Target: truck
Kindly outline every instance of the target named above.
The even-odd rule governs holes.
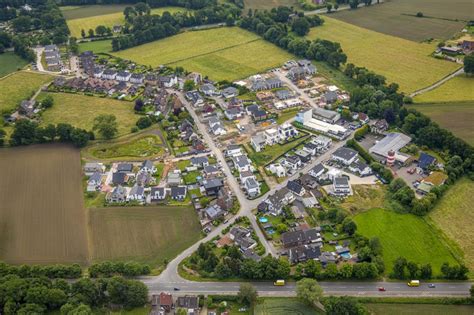
[[[274,286],[284,286],[285,284],[285,280],[277,280],[274,282]]]
[[[418,280],[412,280],[406,284],[410,287],[419,287],[420,285],[420,281]]]

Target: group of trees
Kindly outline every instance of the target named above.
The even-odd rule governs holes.
[[[394,262],[393,270],[391,274],[391,278],[402,279],[429,279],[433,278],[433,272],[431,264],[427,263],[421,265],[411,261],[409,261],[403,257],[398,257]],[[447,262],[442,264],[440,270],[443,278],[453,280],[466,280],[469,271],[467,267],[463,264],[451,266]]]
[[[112,49],[116,51],[143,44],[144,43],[171,36],[177,34],[181,28],[217,23],[225,22],[229,25],[233,25],[235,20],[241,15],[241,9],[230,3],[226,3],[218,4],[214,1],[202,1],[203,6],[195,4],[191,6],[197,6],[196,11],[188,12],[179,12],[172,14],[166,11],[161,15],[151,15],[148,6],[143,3],[139,3],[132,7],[125,8],[124,13],[127,23],[123,31],[124,35],[114,38],[112,42]]]
[[[290,267],[288,261],[284,259],[278,259],[268,255],[258,262],[243,257],[239,249],[235,246],[225,246],[219,258],[213,251],[213,244],[205,243],[200,245],[197,251],[191,255],[187,262],[187,266],[197,271],[204,277],[216,277],[222,279],[235,277],[236,278],[243,278],[257,280],[264,280],[285,279],[289,277],[290,271]]]
[[[45,277],[52,279],[57,278],[70,279],[74,279],[78,278],[82,276],[82,269],[78,264],[66,265],[56,264],[58,265],[21,265],[19,266],[15,265],[11,265],[1,262],[0,263],[0,277],[4,277],[8,275],[16,275],[22,278]]]
[[[89,29],[87,33],[86,32],[84,29],[81,29],[81,36],[82,38],[91,37],[89,38],[95,37],[112,36],[112,29],[109,27],[103,25],[99,25],[94,29]]]
[[[346,62],[347,56],[343,53],[339,43],[319,39],[311,41],[301,37],[307,34],[311,27],[322,25],[324,20],[317,15],[309,16],[299,13],[295,17],[291,8],[285,7],[279,7],[271,10],[262,12],[258,11],[243,18],[239,23],[240,27],[249,30],[258,34],[268,41],[298,56],[319,61],[324,61],[333,66],[338,67]],[[290,33],[290,30],[297,35],[296,37]]]
[[[133,277],[142,275],[146,275],[150,273],[151,269],[149,265],[135,262],[126,262],[128,263],[120,262],[111,262],[107,261],[107,262],[96,263],[91,265],[88,269],[89,274],[91,278],[106,277],[110,277],[118,275],[123,276],[129,277]]]
[[[69,124],[63,123],[56,125],[50,124],[41,128],[38,123],[27,119],[23,119],[16,122],[13,132],[10,138],[10,145],[14,146],[34,144],[37,143],[45,143],[58,141],[71,143],[78,147],[85,147],[89,141],[95,138],[93,133],[80,128],[76,128]]]
[[[116,116],[112,114],[102,114],[98,116],[94,119],[94,121],[93,130],[98,132],[102,137],[106,139],[110,139],[112,138],[117,134],[118,130],[118,124],[116,120]]]
[[[474,53],[472,53],[464,57],[464,72],[467,74],[474,74]]]

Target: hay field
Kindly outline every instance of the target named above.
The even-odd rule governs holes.
[[[97,209],[90,209],[89,224],[92,247],[92,257],[94,261],[107,260],[131,260],[142,261],[154,264],[161,264],[165,258],[169,260],[197,241],[200,236],[200,225],[193,207],[163,206],[156,207],[117,207]]]
[[[417,43],[365,29],[326,16],[324,26],[313,28],[307,36],[312,39],[319,38],[339,42],[348,57],[348,62],[359,66],[363,66],[377,73],[385,76],[389,82],[394,82],[399,84],[402,92],[411,92],[428,86],[432,84],[458,69],[460,65],[450,62],[433,58],[429,56],[435,50],[435,45]]]
[[[126,6],[118,5],[120,6],[114,6],[110,10],[108,5],[97,5],[89,6],[64,11],[63,13],[72,36],[79,38],[81,38],[81,30],[84,29],[87,35],[88,30],[91,29],[95,30],[98,25],[103,25],[107,27],[112,27],[115,25],[121,25],[125,23],[125,19],[123,13],[123,9],[115,11],[122,7],[125,8]],[[161,8],[156,8],[151,10],[151,14],[160,15],[164,12],[167,11],[171,13],[182,12],[186,11],[187,9],[179,7],[165,7]],[[113,13],[106,13],[111,11]]]
[[[458,102],[436,103],[425,103],[412,105],[408,106],[415,109],[428,116],[442,127],[452,132],[457,136],[471,145],[474,145],[474,128],[472,127],[474,124],[474,101],[469,101],[467,102]]]
[[[382,245],[382,253],[386,269],[386,275],[392,271],[394,260],[400,256],[404,257],[408,260],[421,264],[431,263],[433,270],[433,275],[439,275],[441,266],[444,262],[448,262],[452,265],[457,263],[456,259],[442,240],[441,236],[426,223],[422,218],[409,214],[400,214],[392,211],[380,209],[373,209],[357,215],[354,218],[358,228],[358,233],[369,238],[374,237],[378,237]]]
[[[449,80],[440,86],[428,92],[419,95],[414,98],[414,101],[418,103],[443,102],[473,101],[474,101],[474,78],[465,75],[461,75],[453,78]]]
[[[10,263],[76,263],[86,264],[89,260],[86,223],[86,215],[83,205],[81,182],[81,165],[79,151],[69,146],[63,145],[37,145],[19,148],[0,149],[0,207],[1,234],[0,239],[0,259]]]
[[[472,0],[466,0],[391,0],[378,5],[373,5],[369,7],[360,6],[358,10],[346,10],[337,12],[331,16],[342,21],[346,22],[375,31],[419,42],[430,38],[441,39],[448,39],[461,30],[465,25],[467,20],[472,19]],[[418,18],[414,16],[418,12],[424,13],[424,18]]]
[[[465,256],[465,260],[470,270],[474,269],[474,230],[472,227],[474,223],[474,212],[472,206],[472,197],[474,194],[474,182],[466,178],[463,178],[450,188],[429,216],[436,224],[440,229],[444,231],[451,239],[455,240],[464,252]]]
[[[208,30],[187,32],[157,41],[114,53],[121,58],[129,59],[141,64],[156,66],[160,65],[181,66],[190,71],[196,71],[208,76],[214,80],[236,80],[279,65],[293,56],[283,50],[265,41],[254,34],[236,27],[230,28],[224,27]]]
[[[95,117],[104,114],[112,114],[116,116],[118,125],[118,136],[130,133],[132,128],[135,124],[139,117],[134,112],[133,107],[133,103],[124,101],[120,101],[109,98],[95,97],[75,94],[61,93],[42,93],[37,99],[42,99],[48,94],[52,96],[54,100],[54,104],[52,108],[48,109],[42,113],[42,125],[50,124],[69,123],[74,126],[88,130],[92,130]]]
[[[40,87],[53,79],[53,77],[49,75],[23,71],[17,72],[0,79],[0,113],[6,113],[12,111],[19,105],[22,100],[30,98]]]

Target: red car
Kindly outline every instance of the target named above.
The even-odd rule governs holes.
[[[383,287],[380,287],[379,286],[378,291],[382,291],[382,292],[387,290]]]

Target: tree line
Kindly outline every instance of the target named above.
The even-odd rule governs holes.
[[[403,257],[398,257],[394,262],[393,269],[392,273],[389,275],[393,278],[398,279],[433,279],[433,272],[432,267],[430,263],[424,264],[418,264],[414,262],[410,261]],[[469,271],[467,267],[463,264],[452,266],[446,262],[442,264],[440,270],[441,274],[441,278],[452,280],[464,280],[469,279],[467,275]]]
[[[142,275],[146,275],[150,274],[151,270],[150,265],[133,262],[115,262],[105,261],[107,262],[96,263],[92,264],[88,269],[90,277],[94,278],[107,277],[107,278],[118,275],[128,277],[134,277]]]

